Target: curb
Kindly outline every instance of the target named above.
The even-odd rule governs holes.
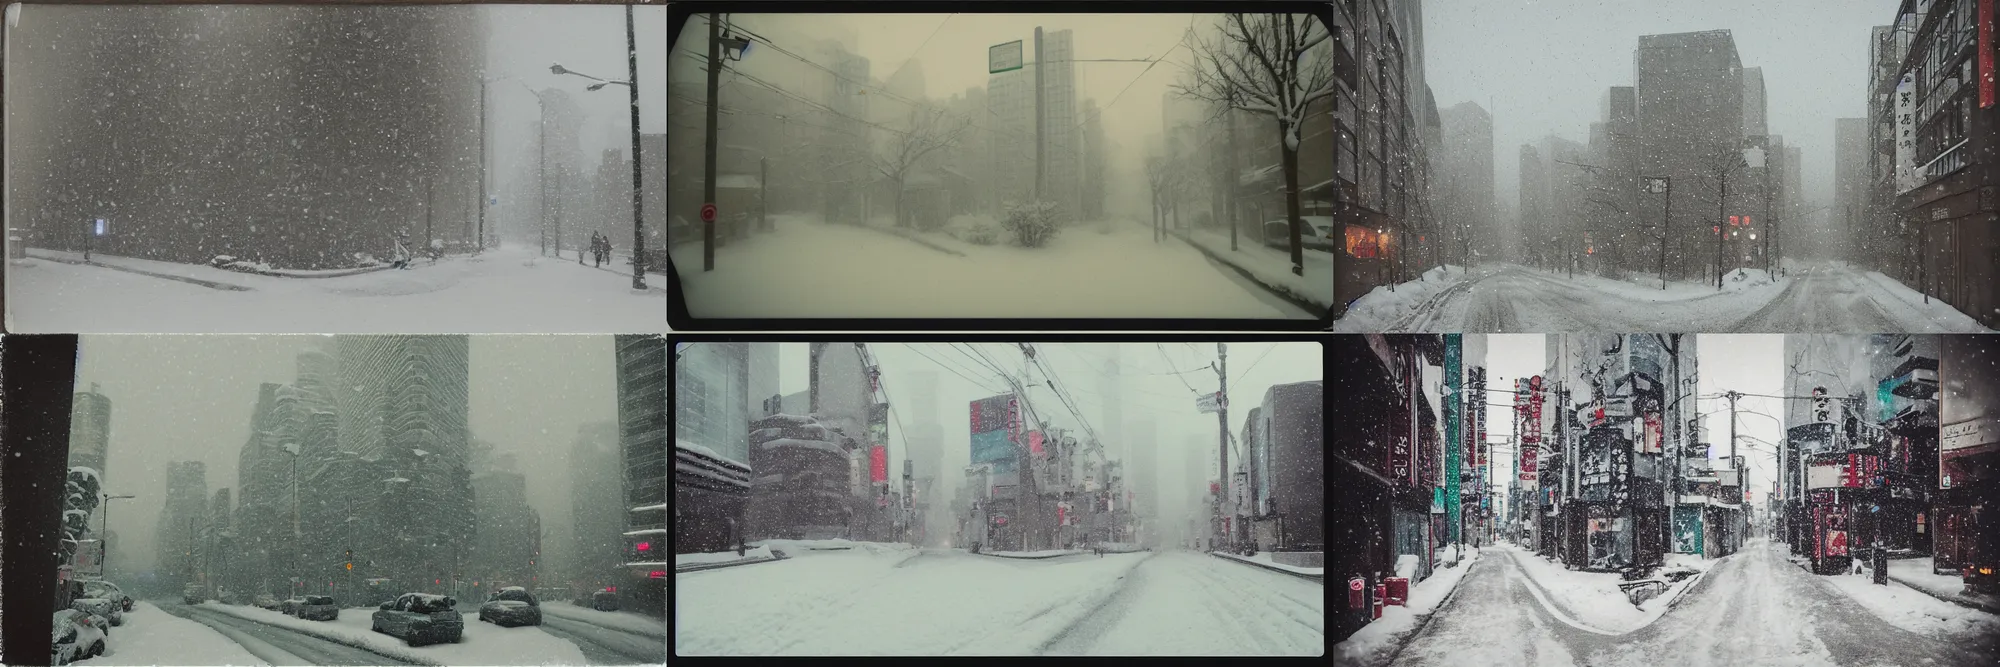
[[[1247,270],[1223,258],[1201,244],[1176,234],[1168,235],[1181,240],[1187,245],[1202,253],[1205,257],[1234,271],[1250,282],[1261,287],[1274,296],[1308,313],[1317,313],[1330,310],[1333,306],[1317,304],[1294,292],[1289,289],[1267,283]]]
[[[724,563],[687,566],[675,568],[676,574],[680,573],[704,571],[744,565],[764,563],[786,559],[782,552],[773,551],[774,557],[746,559]]]
[[[1290,571],[1255,561],[1221,554],[1216,552],[1208,552],[1211,556],[1252,566],[1324,584],[1324,575],[1313,575]]]
[[[1926,588],[1914,585],[1890,573],[1887,577],[1888,580],[1943,601],[1950,602],[1965,607],[1996,614],[2000,614],[2000,605],[1983,604],[1977,601],[1965,599],[1956,595],[1948,596],[1939,594]]]
[[[1461,578],[1431,612],[1425,615],[1416,628],[1409,633],[1403,641],[1399,641],[1395,650],[1391,652],[1388,661],[1383,664],[1393,664],[1408,644],[1408,640],[1413,639],[1422,634],[1434,620],[1440,612],[1450,605],[1462,587],[1464,576],[1470,576],[1470,568],[1474,566],[1479,558],[1483,558],[1485,554],[1483,549],[1473,563],[1466,564],[1467,571]]]
[[[101,263],[48,257],[34,257],[30,258],[67,264],[97,267],[120,271],[157,278],[182,282],[217,290],[228,291],[255,291],[250,287],[167,274],[158,273]]]

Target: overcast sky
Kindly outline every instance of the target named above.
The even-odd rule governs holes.
[[[1769,130],[1803,149],[1802,187],[1808,202],[1832,201],[1834,118],[1863,115],[1870,27],[1893,21],[1897,0],[1431,0],[1424,4],[1427,74],[1439,108],[1473,100],[1494,114],[1496,194],[1511,209],[1518,201],[1519,146],[1552,134],[1587,143],[1589,123],[1599,120],[1599,99],[1610,86],[1633,85],[1633,54],[1639,35],[1731,29],[1744,67],[1763,67],[1767,92]]]
[[[585,90],[593,81],[572,75],[555,75],[549,70],[552,63],[602,79],[628,80],[624,5],[477,5],[488,21],[487,77],[512,77],[537,91],[553,87],[567,91],[587,115],[584,128],[578,133],[587,168],[594,169],[601,151],[616,149],[630,156],[630,92],[621,86],[608,86],[595,92]],[[538,134],[528,130],[541,117],[537,97],[510,80],[491,83],[487,102],[492,134],[489,146],[495,176],[505,182],[520,170],[521,161],[536,159]],[[639,73],[640,121],[643,133],[664,133],[666,110],[666,11],[664,6],[640,6],[633,9]]]
[[[1207,471],[1216,466],[1218,439],[1216,415],[1196,412],[1196,394],[1216,391],[1219,377],[1207,365],[1217,360],[1215,343],[1101,344],[1041,343],[1035,345],[1041,361],[1078,405],[1083,419],[1103,438],[1110,438],[1103,406],[1107,380],[1104,362],[1116,354],[1122,365],[1123,430],[1130,448],[1156,446],[1160,493],[1166,503],[1184,502],[1203,489],[1182,489],[1189,449],[1197,449]],[[1011,373],[1020,374],[1024,355],[1012,343],[873,343],[868,346],[881,367],[883,382],[891,400],[890,461],[900,461],[907,453],[901,429],[925,419],[914,393],[923,374],[935,375],[935,414],[928,417],[941,425],[944,439],[942,469],[948,489],[956,489],[970,460],[969,402],[1002,393],[999,376],[971,356],[973,349]],[[1316,343],[1228,343],[1231,433],[1240,434],[1249,409],[1261,402],[1265,388],[1278,384],[1323,379],[1322,347]],[[780,350],[780,392],[787,394],[808,389],[807,343],[784,343]],[[1077,419],[1046,389],[1036,388],[1030,400],[1040,416],[1062,427],[1077,429]],[[1155,429],[1153,443],[1133,441],[1140,422],[1150,422]],[[1118,459],[1118,446],[1107,444],[1107,455]],[[1242,453],[1231,451],[1232,467]],[[1038,369],[1032,375],[1038,383],[1044,378]],[[899,478],[901,463],[891,465]]]
[[[1700,334],[1695,337],[1698,362],[1698,395],[1707,396],[1731,390],[1747,393],[1783,395],[1782,365],[1784,336],[1775,334]],[[1495,444],[1490,478],[1503,489],[1513,469],[1513,425],[1509,397],[1493,391],[1510,391],[1514,380],[1544,373],[1546,365],[1546,336],[1541,334],[1488,335],[1488,440]],[[1763,503],[1775,478],[1776,448],[1762,443],[1781,443],[1783,411],[1780,399],[1747,397],[1738,400],[1737,432],[1739,439],[1736,455],[1745,456],[1752,484],[1752,502]],[[1728,456],[1729,420],[1728,402],[1719,398],[1698,399],[1713,448],[1710,457],[1720,459]]]
[[[205,463],[209,497],[219,488],[238,489],[238,458],[247,440],[261,382],[295,383],[297,354],[332,342],[329,336],[222,336],[86,335],[80,341],[76,391],[88,391],[94,382],[111,401],[111,429],[104,475],[107,492],[140,496],[112,508],[111,529],[121,535],[121,551],[146,559],[166,487],[166,463],[196,460]],[[494,443],[496,454],[514,454],[525,477],[530,505],[540,512],[545,529],[569,517],[567,456],[580,424],[617,418],[612,336],[471,336],[469,368],[469,419],[472,437]]]

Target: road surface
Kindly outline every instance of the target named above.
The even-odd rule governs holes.
[[[163,611],[207,625],[240,644],[246,650],[273,665],[401,665],[414,664],[404,660],[306,634],[275,625],[262,623],[215,610],[164,601],[156,603]]]

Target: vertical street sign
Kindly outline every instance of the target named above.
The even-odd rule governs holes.
[[[1462,334],[1446,334],[1445,374],[1446,392],[1444,407],[1446,417],[1444,489],[1444,505],[1446,532],[1445,541],[1455,543],[1460,541],[1460,482],[1462,433],[1470,431],[1462,427],[1461,421],[1465,407],[1465,394],[1461,391],[1462,375]]]

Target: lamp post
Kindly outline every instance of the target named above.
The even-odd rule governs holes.
[[[540,133],[538,143],[539,156],[538,179],[540,185],[538,189],[538,204],[541,209],[540,234],[543,255],[547,255],[549,251],[548,245],[549,239],[547,231],[548,219],[548,209],[546,201],[547,190],[546,157],[547,114],[546,101],[542,94],[529,87],[525,83],[521,83],[522,87],[537,98],[540,115]]]
[[[641,140],[638,93],[636,85],[637,71],[636,42],[632,5],[627,4],[625,11],[629,79],[625,81],[610,81],[571,71],[558,64],[553,64],[550,69],[555,75],[574,74],[599,81],[586,89],[593,91],[598,90],[609,84],[625,85],[628,89],[631,127],[632,174],[633,243],[632,250],[633,276],[632,289],[637,290],[646,290],[644,251]],[[711,92],[711,109],[713,101]]]
[[[110,501],[120,499],[131,499],[137,496],[133,495],[119,495],[103,494],[105,512],[101,523],[104,535],[99,540],[101,551],[99,560],[100,576],[109,579],[108,560],[108,542],[106,538],[108,534],[108,520]]]

